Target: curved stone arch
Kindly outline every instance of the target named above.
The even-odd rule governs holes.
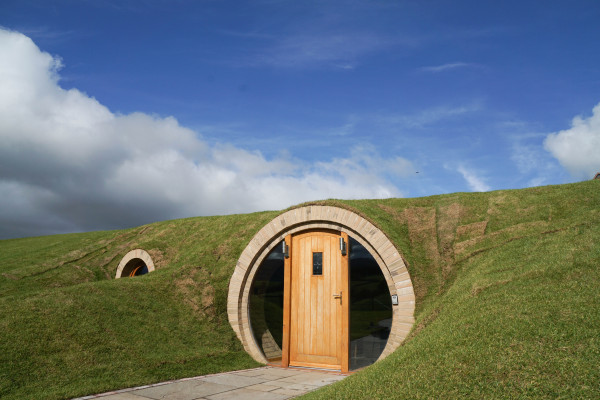
[[[353,212],[339,207],[311,205],[290,210],[273,219],[256,234],[241,254],[229,283],[228,302],[228,314],[229,322],[248,353],[257,361],[267,363],[266,359],[255,340],[251,329],[248,306],[251,286],[258,268],[271,249],[280,243],[287,235],[310,229],[330,229],[345,232],[366,247],[376,260],[387,282],[391,295],[398,295],[398,305],[393,305],[393,317],[391,329],[387,344],[379,359],[385,357],[394,351],[407,336],[414,323],[415,297],[411,279],[401,255],[384,233],[364,218]]]
[[[122,275],[125,268],[130,262],[138,259],[142,260],[148,268],[148,273],[155,270],[154,264],[151,257],[148,252],[142,249],[136,249],[129,252],[123,257],[118,266],[116,272],[115,279],[119,279]]]

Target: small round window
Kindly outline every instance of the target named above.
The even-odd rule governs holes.
[[[150,272],[154,271],[154,264],[150,255],[144,249],[136,249],[127,253],[121,260],[117,268],[115,276],[116,279],[123,277],[131,277],[144,275]]]

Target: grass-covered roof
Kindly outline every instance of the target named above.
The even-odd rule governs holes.
[[[600,180],[574,184],[482,193],[459,193],[422,198],[323,202],[352,209],[381,228],[405,257],[417,297],[416,323],[410,336],[394,354],[339,383],[308,395],[317,398],[563,397],[600,398],[600,294]],[[253,214],[194,218],[162,222],[131,229],[0,241],[0,399],[61,399],[171,379],[256,366],[255,362],[245,353],[226,319],[227,286],[239,255],[255,233],[279,213],[274,211]],[[134,279],[113,279],[118,263],[125,254],[136,247],[150,252],[157,271]]]

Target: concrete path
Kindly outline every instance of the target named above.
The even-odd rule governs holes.
[[[184,379],[135,388],[125,389],[96,395],[81,397],[75,400],[99,399],[104,400],[197,400],[201,399],[218,400],[248,399],[259,400],[276,400],[293,398],[343,379],[347,376],[339,373],[318,370],[269,367],[263,367],[255,369],[244,370]]]

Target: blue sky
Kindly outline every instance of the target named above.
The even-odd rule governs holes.
[[[461,191],[482,191],[564,183],[592,178],[600,168],[600,56],[600,3],[596,1],[394,1],[101,1],[54,1],[0,0],[0,196],[0,238],[132,226],[163,219],[283,208],[303,201],[326,198],[416,197]]]

